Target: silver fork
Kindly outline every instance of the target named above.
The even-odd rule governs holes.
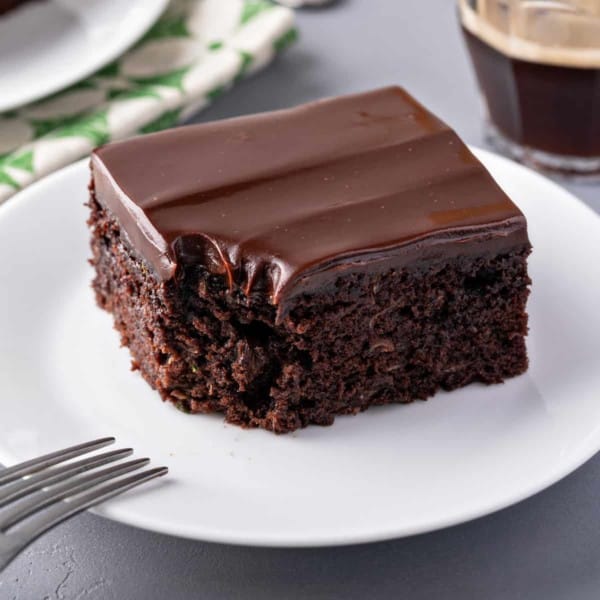
[[[107,437],[57,451],[16,465],[0,472],[0,572],[4,569],[22,550],[43,533],[63,521],[87,509],[152,479],[165,475],[169,470],[165,467],[149,469],[127,477],[120,476],[136,470],[150,463],[148,458],[135,459],[102,469],[97,468],[130,456],[134,452],[130,448],[106,452],[71,462],[65,462],[114,443],[115,438]],[[81,474],[92,470],[85,476]]]

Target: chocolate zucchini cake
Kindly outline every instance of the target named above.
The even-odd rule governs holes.
[[[440,389],[451,390],[473,382],[498,383],[527,369],[526,351],[529,243],[525,218],[454,132],[400,88],[392,87],[361,94],[320,101],[292,109],[181,128],[104,146],[93,154],[90,207],[95,291],[99,305],[112,314],[123,344],[129,347],[135,367],[163,398],[192,413],[222,412],[228,422],[281,433],[311,424],[330,425],[336,415],[357,413],[371,406],[425,399]]]

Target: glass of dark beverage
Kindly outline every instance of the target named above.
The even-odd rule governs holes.
[[[523,162],[547,170],[573,176],[600,176],[600,0],[458,0],[462,28],[487,110],[486,136],[489,142],[501,151]]]

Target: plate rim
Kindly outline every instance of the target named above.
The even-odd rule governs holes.
[[[95,55],[90,55],[90,61],[86,67],[74,70],[70,76],[59,79],[57,83],[48,86],[42,91],[23,95],[20,100],[3,103],[0,98],[0,113],[16,110],[51,96],[62,91],[66,91],[73,85],[86,78],[121,56],[140,40],[143,36],[161,16],[165,12],[170,0],[151,0],[151,4],[146,0],[147,7],[141,13],[143,18],[137,20],[138,26],[134,29],[132,28],[131,34],[126,41],[113,47],[112,50],[94,59]]]
[[[174,526],[174,522],[165,522],[158,517],[142,516],[126,508],[123,514],[115,503],[93,508],[90,512],[117,522],[154,532],[193,540],[255,547],[292,548],[328,547],[361,544],[402,538],[435,531],[474,520],[494,513],[514,505],[541,492],[570,474],[594,456],[600,449],[600,437],[596,443],[573,455],[569,461],[563,462],[557,467],[547,471],[545,475],[530,485],[522,485],[518,492],[510,494],[500,500],[491,499],[467,510],[459,511],[452,515],[428,520],[426,524],[416,523],[413,527],[401,526],[369,526],[363,530],[355,527],[349,534],[344,531],[335,534],[328,532],[322,535],[312,532],[307,535],[281,535],[265,531],[260,535],[223,529],[204,529],[195,525],[185,529],[181,526]],[[494,152],[469,145],[470,150],[487,165],[486,160],[497,161],[529,177],[533,176],[536,181],[567,197],[590,215],[600,220],[600,215],[571,192],[545,176]],[[0,207],[0,225],[17,206],[29,202],[33,202],[45,185],[87,167],[88,161],[86,157],[37,181],[18,193]],[[0,446],[0,462],[12,463],[15,459]]]

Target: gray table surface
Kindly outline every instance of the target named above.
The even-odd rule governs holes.
[[[389,598],[434,599],[542,599],[597,600],[600,596],[600,457],[596,456],[573,474],[538,495],[496,514],[442,531],[401,540],[359,546],[323,549],[259,549],[195,542],[147,532],[85,514],[57,528],[31,547],[0,576],[0,600],[101,599],[291,599],[302,598],[385,599]],[[266,71],[243,83],[196,120],[201,121],[284,107],[319,97],[397,83],[405,86],[455,128],[467,141],[481,146],[481,111],[474,82],[457,28],[453,0],[341,0],[332,8],[299,12],[300,41]],[[569,185],[569,189],[600,213],[600,185]],[[194,510],[189,506],[173,510]]]

